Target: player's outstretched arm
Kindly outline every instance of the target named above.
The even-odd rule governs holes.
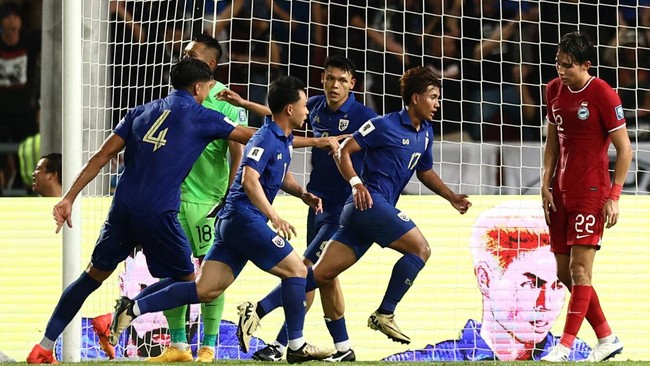
[[[53,209],[53,216],[57,224],[56,234],[59,232],[64,223],[67,223],[68,227],[72,227],[71,217],[72,205],[77,196],[86,185],[95,178],[101,169],[109,162],[111,158],[117,155],[125,146],[125,141],[118,135],[112,133],[103,143],[97,152],[95,152],[84,166],[74,180],[72,185],[65,194],[61,201],[56,204]]]
[[[469,197],[464,194],[457,194],[450,189],[432,169],[428,170],[417,171],[417,177],[426,187],[435,193],[449,201],[454,208],[462,214],[466,213],[468,209],[472,206],[471,202],[467,199]]]
[[[351,136],[349,133],[344,135],[333,136],[325,137],[317,137],[319,138],[296,136],[294,134],[294,139],[292,144],[294,148],[314,147],[325,150],[331,151],[332,153],[337,151],[340,146],[340,142]]]
[[[244,108],[260,116],[264,116],[271,115],[271,112],[268,106],[263,105],[247,100],[243,98],[237,93],[229,89],[225,89],[217,94],[217,99],[225,101],[235,106]]]
[[[249,166],[243,166],[242,181],[241,183],[249,199],[269,220],[278,233],[288,240],[291,240],[291,233],[296,234],[295,228],[279,216],[265,195],[263,188],[259,180],[260,176],[259,172]]]
[[[228,140],[236,142],[245,145],[250,139],[257,130],[253,128],[240,126],[238,124],[228,137]]]
[[[282,186],[283,191],[301,199],[307,205],[314,209],[316,214],[322,213],[322,199],[309,192],[305,191],[295,179],[295,178],[291,172],[287,172]]]

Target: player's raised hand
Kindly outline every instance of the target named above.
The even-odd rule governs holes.
[[[619,216],[619,212],[618,201],[610,199],[608,199],[603,209],[603,213],[605,217],[606,223],[606,228],[610,228],[614,226],[618,221]]]
[[[330,151],[330,155],[331,154],[339,150],[340,145],[340,141],[341,141],[351,136],[350,134],[345,134],[343,135],[332,136],[317,138],[316,147],[321,149]]]
[[[216,97],[218,100],[225,101],[233,105],[238,107],[242,107],[244,101],[242,97],[237,93],[229,89],[225,89],[218,93],[217,93]]]
[[[548,226],[549,224],[550,226],[550,210],[553,210],[553,212],[556,212],[556,206],[555,206],[552,194],[548,188],[543,186],[541,189],[542,201],[542,206],[544,210],[545,220]]]
[[[288,222],[279,217],[275,217],[277,218],[271,219],[272,226],[275,228],[277,233],[281,236],[287,240],[291,240],[292,235],[297,236],[295,228]]]
[[[352,193],[354,200],[355,208],[361,211],[371,208],[373,204],[372,198],[368,190],[362,183],[357,183],[352,189]]]
[[[323,211],[321,198],[309,192],[304,192],[301,196],[302,201],[309,206],[314,209],[315,213],[318,214],[322,213]]]
[[[54,232],[59,233],[64,223],[67,223],[68,227],[72,228],[71,214],[72,208],[72,202],[64,199],[57,203],[54,207],[52,213],[55,221],[57,225],[56,231]]]
[[[454,194],[449,202],[459,213],[464,214],[465,214],[472,205],[472,203],[467,199],[469,195],[463,194]]]

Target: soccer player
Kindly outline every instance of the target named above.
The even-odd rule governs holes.
[[[37,194],[43,197],[61,197],[62,191],[62,155],[59,153],[51,153],[41,157],[36,166],[32,174],[33,183],[32,184],[32,191]]]
[[[340,227],[328,243],[309,276],[306,288],[309,292],[316,287],[327,288],[333,286],[338,275],[358,261],[374,242],[404,254],[395,264],[384,298],[378,309],[369,317],[368,326],[372,329],[380,331],[396,342],[409,343],[411,339],[401,331],[394,320],[394,310],[430,256],[429,244],[415,224],[406,214],[395,207],[399,196],[415,171],[419,180],[428,188],[449,201],[456,210],[463,214],[472,206],[466,195],[454,193],[432,169],[433,161],[432,147],[433,133],[430,122],[438,108],[441,83],[431,69],[417,66],[408,70],[400,79],[401,96],[406,107],[399,112],[391,113],[371,119],[342,144],[335,161],[342,176],[352,186],[352,192],[341,214]],[[352,163],[352,154],[360,153],[364,148],[366,152],[361,179]],[[252,328],[245,323],[244,330]],[[253,319],[252,323],[256,324],[259,319]],[[281,306],[276,300],[275,306]]]
[[[243,145],[233,141],[216,140],[208,145],[196,162],[181,187],[181,204],[179,214],[179,220],[191,243],[193,256],[202,262],[213,242],[215,218],[206,217],[209,211],[224,198],[227,191],[235,176],[242,157]],[[177,308],[165,311],[170,331],[171,345],[163,354],[147,361],[160,362],[188,361],[192,359],[191,350],[186,342],[185,319],[187,304]],[[214,358],[214,349],[222,316],[225,296],[221,295],[211,302],[201,304],[204,336],[196,360],[203,362],[212,362]],[[207,63],[215,74],[222,51],[218,41],[210,36],[199,34],[185,47],[185,56],[199,59]],[[226,87],[217,81],[202,106],[220,112],[243,126],[247,126],[247,114],[245,110],[234,106],[224,101],[217,100],[215,96]],[[228,151],[231,155],[228,162]]]
[[[618,202],[632,157],[632,153],[620,99],[614,90],[604,81],[589,74],[589,69],[595,56],[593,43],[585,33],[573,32],[564,35],[559,43],[556,55],[556,68],[559,76],[549,83],[546,90],[548,135],[544,151],[542,188],[541,192],[546,221],[549,226],[552,250],[556,259],[559,279],[570,289],[571,295],[564,329],[560,343],[541,361],[558,362],[566,361],[582,322],[586,318],[594,330],[599,341],[586,360],[594,362],[602,361],[614,356],[622,351],[623,345],[610,328],[599,303],[598,296],[592,285],[592,268],[596,252],[601,246],[604,227],[610,228],[618,222],[619,212]],[[616,150],[613,184],[610,184],[608,150],[611,141]]]
[[[482,321],[469,319],[461,331],[459,338],[428,345],[422,349],[410,350],[391,355],[382,360],[395,362],[414,361],[422,362],[469,361],[491,361],[540,360],[560,339],[549,332],[560,314],[565,300],[564,285],[558,280],[554,256],[551,252],[549,236],[543,210],[539,201],[510,201],[482,212],[473,225],[470,246],[478,288],[482,296]],[[570,360],[581,360],[587,357],[591,349],[584,341],[576,340],[570,355]]]
[[[213,140],[227,138],[244,144],[252,134],[252,130],[236,125],[222,114],[200,106],[214,85],[212,70],[203,61],[187,58],[174,65],[170,74],[174,90],[167,97],[131,109],[125,116],[95,154],[90,158],[60,202],[53,207],[53,215],[59,232],[65,222],[71,227],[71,215],[73,202],[81,191],[118,152],[125,148],[125,168],[115,193],[107,219],[101,231],[89,265],[79,278],[65,289],[47,325],[43,339],[35,345],[27,358],[27,363],[56,363],[53,353],[54,342],[78,311],[86,299],[138,245],[142,245],[152,276],[166,279],[144,289],[142,295],[178,281],[191,281],[195,278],[189,242],[180,225],[177,215],[181,183],[204,148]]]
[[[357,101],[352,90],[356,83],[354,62],[342,56],[336,55],[326,58],[321,78],[325,95],[313,96],[307,102],[310,123],[316,137],[351,134],[367,121],[376,116],[375,112]],[[327,242],[338,228],[340,215],[345,203],[351,192],[351,187],[341,176],[331,155],[326,151],[313,149],[311,156],[312,169],[306,190],[321,198],[323,203],[323,213],[316,215],[314,210],[309,210],[307,220],[307,248],[303,256],[303,262],[308,266],[314,266]],[[325,288],[321,295],[325,316],[326,325],[332,337],[337,351],[327,361],[353,361],[357,358],[351,348],[343,314],[344,305],[338,280],[336,278],[330,288]],[[285,323],[280,330],[275,341],[254,353],[253,358],[262,361],[280,361],[288,343]],[[279,286],[256,304],[244,303],[244,307],[254,312],[261,318],[276,307],[272,305],[281,295],[281,286]],[[235,104],[247,106],[260,113],[267,114],[266,107],[242,99],[233,92],[228,91],[227,95]],[[363,154],[352,155],[352,162],[356,170],[361,170]],[[308,296],[308,305],[313,301],[313,291]],[[327,293],[328,289],[334,293]]]
[[[269,87],[268,103],[272,114],[272,119],[267,118],[264,125],[253,137],[244,149],[244,157],[223,207],[219,212],[216,227],[216,238],[202,265],[196,282],[177,283],[162,290],[134,301],[123,297],[116,308],[112,336],[115,340],[134,318],[142,314],[168,309],[178,305],[211,301],[220,295],[237,277],[247,262],[251,261],[260,268],[282,279],[282,300],[287,321],[288,341],[287,362],[294,363],[326,358],[334,352],[320,349],[305,342],[303,337],[305,289],[307,270],[300,257],[287,240],[295,233],[294,227],[280,217],[271,204],[279,189],[300,198],[318,213],[322,210],[322,201],[316,196],[303,190],[288,170],[292,153],[293,129],[301,127],[308,114],[304,84],[295,77],[285,76],[277,79]],[[248,342],[242,350],[248,353]],[[275,231],[266,224],[270,221]],[[246,318],[254,318],[249,312]]]

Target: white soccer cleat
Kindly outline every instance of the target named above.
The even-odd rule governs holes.
[[[599,362],[607,360],[621,353],[623,349],[623,343],[616,336],[613,341],[609,342],[600,342],[594,347],[589,355],[585,360],[587,362]]]
[[[545,362],[569,362],[569,357],[570,349],[559,343],[551,349],[548,354],[540,359],[540,361]]]
[[[243,302],[238,306],[239,322],[238,321],[237,335],[240,347],[243,352],[248,353],[250,340],[252,336],[259,326],[260,320],[256,312],[256,305],[249,302]]]

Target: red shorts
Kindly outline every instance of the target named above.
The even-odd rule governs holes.
[[[605,220],[603,213],[603,209],[606,202],[606,198],[596,200],[592,199],[578,200],[567,200],[554,194],[554,201],[557,211],[550,210],[550,220],[549,231],[551,243],[551,252],[558,254],[569,254],[572,245],[594,246],[600,250],[604,228]]]

